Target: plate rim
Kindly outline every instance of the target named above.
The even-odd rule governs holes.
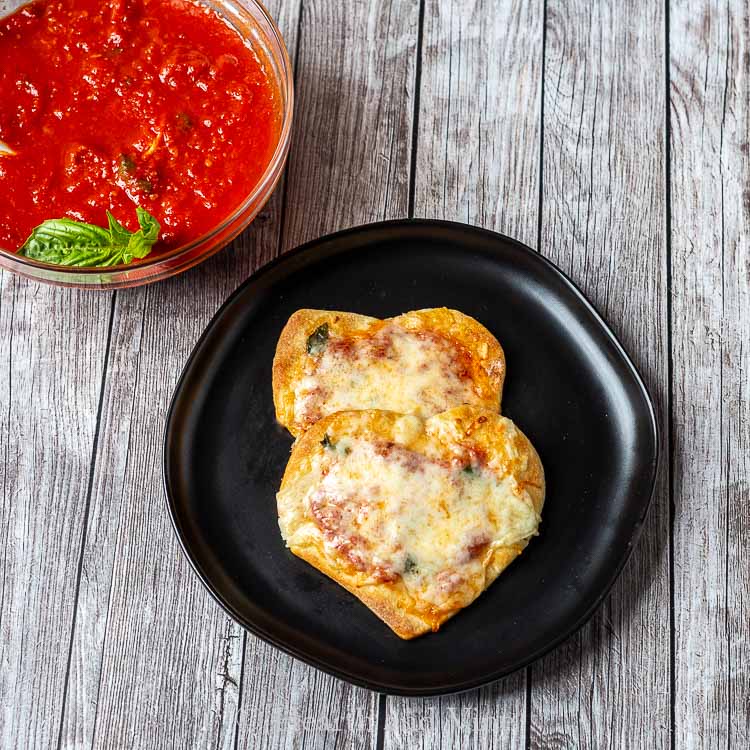
[[[611,591],[637,546],[652,503],[661,459],[661,434],[653,399],[641,374],[617,336],[594,305],[572,279],[551,260],[519,240],[480,226],[445,220],[420,218],[400,218],[357,225],[315,238],[283,253],[257,269],[231,293],[215,312],[192,348],[174,388],[166,414],[162,445],[162,481],[169,519],[183,554],[206,590],[227,615],[245,630],[292,657],[328,674],[357,686],[388,695],[411,697],[423,697],[461,693],[489,685],[519,672],[551,652],[578,632],[594,615]],[[385,229],[412,228],[416,226],[445,228],[478,234],[495,242],[503,242],[540,263],[557,276],[594,319],[632,375],[646,405],[653,451],[649,459],[651,469],[646,496],[629,544],[615,566],[600,593],[576,621],[557,636],[522,660],[510,670],[492,670],[475,678],[437,684],[430,687],[411,687],[368,679],[320,660],[284,642],[249,620],[226,601],[192,554],[180,526],[175,498],[169,479],[169,450],[174,429],[176,402],[194,362],[213,328],[248,288],[277,267],[332,241],[351,235],[361,235]]]

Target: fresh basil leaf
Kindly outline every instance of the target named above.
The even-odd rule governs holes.
[[[142,208],[137,207],[136,212],[140,229],[134,233],[128,230],[107,211],[108,229],[64,218],[48,220],[36,227],[19,251],[21,255],[50,264],[77,267],[104,267],[129,263],[134,259],[142,259],[148,255],[159,236],[160,226],[157,220]]]
[[[136,212],[140,228],[138,232],[133,233],[130,237],[128,244],[128,248],[131,258],[125,261],[127,263],[133,258],[141,259],[147,256],[150,252],[153,245],[158,239],[160,230],[160,226],[157,220],[142,208],[137,207]]]
[[[307,353],[314,356],[322,352],[327,343],[329,334],[329,328],[328,323],[325,323],[320,326],[308,337],[306,345]]]
[[[415,559],[411,555],[407,555],[404,566],[404,573],[408,574],[414,572],[418,570],[418,565]]]
[[[126,245],[129,241],[131,234],[108,210],[107,213],[108,225],[111,241],[117,245]]]

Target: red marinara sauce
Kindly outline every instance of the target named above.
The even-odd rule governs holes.
[[[282,115],[279,89],[266,60],[244,43],[241,37],[212,10],[194,0],[38,0],[0,21],[0,139],[15,153],[0,155],[0,248],[20,248],[33,228],[47,219],[66,217],[106,227],[106,209],[130,229],[138,229],[134,208],[140,205],[159,220],[163,232],[154,252],[169,250],[199,237],[227,218],[257,184],[269,163],[279,139]]]

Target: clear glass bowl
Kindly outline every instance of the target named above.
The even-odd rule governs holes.
[[[202,0],[228,21],[236,31],[266,58],[275,77],[282,101],[282,120],[279,139],[272,158],[261,179],[238,207],[222,222],[208,233],[185,245],[131,264],[100,268],[71,268],[38,262],[19,255],[15,252],[0,248],[0,266],[28,278],[52,284],[75,287],[109,289],[142,285],[166,278],[182,272],[201,262],[224,247],[252,222],[270,197],[283,171],[289,148],[293,110],[293,77],[289,56],[282,37],[273,19],[261,3],[256,0]]]

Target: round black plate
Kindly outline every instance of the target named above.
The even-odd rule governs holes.
[[[423,695],[461,691],[501,678],[538,658],[582,626],[605,596],[630,554],[649,505],[657,463],[657,431],[653,407],[638,373],[609,329],[576,287],[547,260],[519,243],[488,231],[452,223],[429,221],[394,221],[349,230],[312,242],[264,267],[237,290],[216,315],[193,352],[177,387],[167,420],[164,453],[164,476],[170,514],[184,551],[206,587],[231,616],[251,632],[316,667],[360,685],[394,694]],[[537,448],[546,470],[547,494],[540,535],[475,603],[444,625],[440,632],[403,642],[348,592],[286,550],[278,530],[275,497],[293,440],[275,421],[271,387],[271,367],[277,339],[288,317],[298,308],[328,308],[385,317],[416,309],[440,306],[455,308],[475,317],[497,336],[506,351],[507,374],[502,411],[518,423]]]

